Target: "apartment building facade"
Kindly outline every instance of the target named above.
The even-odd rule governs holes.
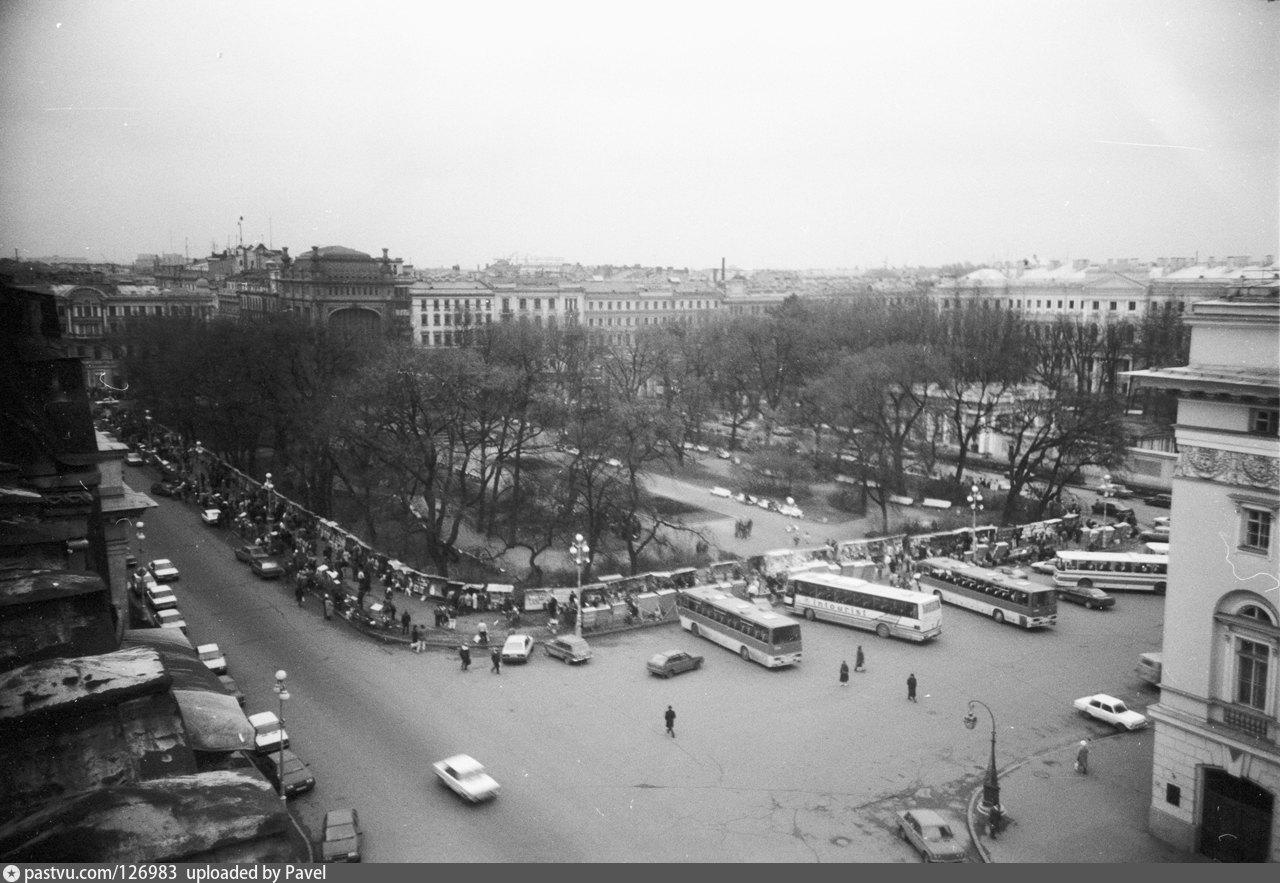
[[[1149,826],[1153,834],[1171,844],[1222,861],[1280,861],[1280,565],[1280,434],[1280,301],[1275,283],[1220,299],[1194,303],[1186,316],[1192,330],[1190,365],[1133,372],[1133,382],[1178,395],[1177,462],[1173,483],[1168,594],[1166,598],[1160,703],[1150,708],[1155,741]]]

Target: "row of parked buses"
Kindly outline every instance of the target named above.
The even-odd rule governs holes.
[[[823,620],[874,632],[878,635],[924,643],[941,635],[943,602],[968,609],[995,620],[1028,629],[1049,628],[1057,623],[1057,590],[1000,572],[953,559],[934,557],[918,562],[914,590],[885,586],[854,577],[824,572],[793,573],[783,585],[783,604],[788,611],[811,622]],[[772,668],[798,664],[802,654],[800,621],[739,598],[719,587],[699,586],[679,592],[676,600],[682,628],[735,651],[744,659]],[[1164,591],[1167,574],[1167,556],[1130,553],[1063,551],[1055,559],[1054,585]]]

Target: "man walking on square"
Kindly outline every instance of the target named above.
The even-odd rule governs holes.
[[[907,679],[908,701],[915,702],[917,701],[916,694],[917,684],[917,680],[913,672],[911,673]]]
[[[664,717],[666,728],[666,732],[673,738],[675,737],[674,728],[674,723],[676,718],[676,714],[671,706],[669,705],[666,710]]]

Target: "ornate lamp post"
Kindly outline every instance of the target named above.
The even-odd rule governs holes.
[[[138,544],[138,553],[137,557],[140,563],[143,556],[143,548],[142,543],[145,538],[145,534],[143,533],[144,523],[141,519],[133,523],[129,518],[120,518],[115,521],[115,525],[126,524],[131,525],[134,529],[135,537]]]
[[[1105,501],[1110,500],[1113,495],[1114,491],[1112,484],[1112,476],[1106,473],[1102,478],[1102,484],[1099,489],[1104,500],[1103,513],[1104,518],[1103,522],[1104,526],[1111,524],[1107,505]]]
[[[273,502],[274,490],[274,484],[272,478],[272,473],[267,472],[263,484],[263,488],[266,492],[267,498],[266,504],[267,508],[267,520],[269,526],[272,521],[272,515],[274,508]]]
[[[575,634],[581,637],[582,631],[583,610],[582,585],[582,567],[588,560],[590,549],[581,533],[577,533],[569,551],[577,569],[578,610],[575,619]]]
[[[973,546],[976,554],[977,539],[976,532],[976,513],[983,509],[983,496],[981,495],[979,486],[976,483],[971,485],[971,489],[970,494],[966,498],[971,509],[971,529],[973,536]]]
[[[152,426],[153,428],[153,419],[150,409],[146,409],[144,416],[147,431],[148,447],[149,452],[154,454],[153,435]]]
[[[286,700],[291,698],[286,685],[287,672],[279,669],[275,674],[275,681],[274,690],[278,696],[280,734],[279,745],[279,757],[277,771],[277,775],[279,783],[279,795],[282,803],[286,801],[284,774],[284,752],[285,720],[284,707]]]
[[[978,721],[977,717],[973,710],[975,704],[983,707],[988,713],[991,719],[991,743],[989,763],[983,787],[983,797],[980,811],[988,816],[992,808],[997,808],[1002,812],[1000,805],[1000,792],[998,780],[995,751],[996,741],[996,727],[994,715],[986,704],[978,700],[969,700],[968,705],[968,712],[963,720],[965,727],[971,730],[975,728]]]

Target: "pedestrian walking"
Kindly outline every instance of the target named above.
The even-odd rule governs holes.
[[[666,732],[673,738],[675,739],[674,726],[676,715],[672,707],[669,704],[664,714],[664,718],[666,727]]]
[[[401,615],[400,619],[401,621],[402,633],[406,634],[410,634],[411,616],[410,612],[406,609]]]
[[[461,670],[465,672],[469,670],[471,660],[470,647],[465,643],[460,646],[459,652],[461,664]]]
[[[492,664],[491,671],[500,675],[502,658],[500,648],[495,645],[490,653]]]
[[[842,661],[839,671],[839,677],[840,687],[846,687],[849,679],[849,667],[847,661]]]
[[[916,694],[917,684],[917,680],[913,672],[911,673],[907,680],[907,697],[908,701],[915,702],[917,701]]]
[[[857,672],[865,672],[865,657],[861,645],[858,645],[856,652],[854,671]]]
[[[295,595],[297,606],[302,608],[304,599],[304,581],[300,579],[295,582]]]
[[[1075,765],[1076,771],[1083,775],[1087,775],[1088,771],[1088,758],[1089,752],[1087,740],[1081,740],[1079,744]]]
[[[331,620],[334,609],[334,600],[331,592],[326,592],[324,596],[324,615],[326,620]]]

